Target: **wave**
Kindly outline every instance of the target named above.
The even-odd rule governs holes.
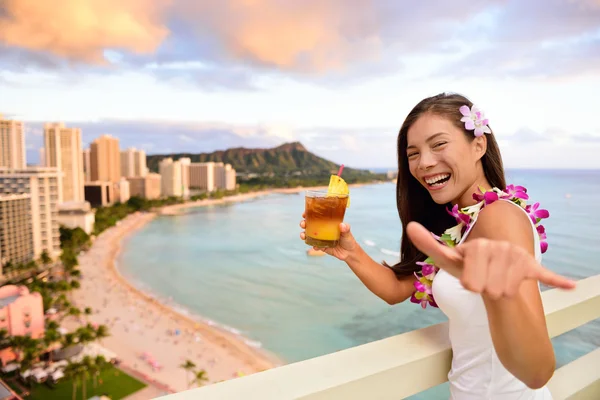
[[[296,249],[290,249],[282,247],[277,247],[276,250],[281,253],[287,255],[301,255],[304,254],[300,251]]]
[[[148,296],[154,299],[173,310],[175,312],[183,316],[198,322],[203,323],[209,326],[229,333],[235,336],[239,340],[251,347],[258,349],[262,348],[263,344],[259,341],[246,337],[242,331],[238,329],[222,323],[203,317],[191,311],[186,307],[175,302],[171,296],[165,297],[158,295],[147,285],[141,282],[137,279],[130,279],[129,280],[139,290]]]
[[[364,243],[369,246],[373,247],[377,244],[376,243],[370,240],[366,239],[362,241],[364,242]]]

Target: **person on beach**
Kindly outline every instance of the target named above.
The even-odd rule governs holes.
[[[449,375],[451,399],[460,400],[483,399],[519,400],[552,398],[546,385],[555,370],[555,355],[548,333],[538,282],[564,289],[572,289],[575,283],[541,266],[541,255],[547,248],[545,228],[539,223],[550,214],[536,204],[528,204],[529,195],[523,186],[506,185],[500,150],[487,120],[476,106],[463,95],[445,93],[422,100],[410,111],[399,132],[397,144],[398,159],[397,206],[403,230],[400,261],[395,265],[379,264],[366,254],[354,238],[347,223],[340,225],[341,237],[337,247],[318,249],[345,262],[369,290],[391,305],[410,299],[424,308],[428,305],[440,308],[449,318],[449,333],[453,356]],[[305,219],[299,225],[305,230]],[[305,240],[305,231],[299,236]]]

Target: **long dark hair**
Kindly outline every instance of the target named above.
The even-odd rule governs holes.
[[[457,128],[461,129],[471,142],[475,137],[472,131],[466,129],[461,121],[462,115],[458,109],[464,104],[472,108],[473,103],[462,95],[451,93],[443,93],[425,99],[418,103],[409,113],[400,129],[397,142],[398,172],[396,191],[397,201],[397,207],[403,230],[401,242],[400,262],[392,266],[384,264],[392,269],[398,277],[408,276],[421,269],[416,262],[425,260],[426,256],[416,248],[405,234],[407,224],[411,221],[417,221],[432,232],[438,235],[442,234],[444,230],[456,224],[454,218],[447,213],[446,209],[450,204],[439,204],[435,203],[428,192],[410,173],[407,155],[407,134],[409,129],[419,117],[426,113],[430,113],[445,117],[452,121]],[[502,160],[498,145],[493,134],[487,135],[487,149],[481,160],[485,177],[492,186],[504,189],[506,185]]]

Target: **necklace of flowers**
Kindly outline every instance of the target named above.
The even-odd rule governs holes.
[[[549,217],[549,211],[539,208],[539,202],[529,206],[525,203],[529,198],[526,187],[520,186],[508,185],[504,192],[496,187],[489,190],[479,188],[479,193],[474,193],[473,198],[479,203],[460,209],[457,204],[447,212],[456,219],[457,225],[448,229],[439,237],[434,235],[438,241],[450,247],[454,247],[459,244],[463,236],[471,227],[480,211],[486,206],[500,199],[510,201],[521,207],[527,212],[537,231],[540,241],[541,252],[546,253],[548,246],[544,225],[539,224],[541,220]],[[416,262],[422,268],[420,273],[415,272],[416,280],[414,284],[416,290],[411,297],[411,302],[420,304],[422,308],[426,308],[428,304],[434,307],[438,307],[434,299],[432,288],[433,280],[439,269],[429,257],[422,262]]]

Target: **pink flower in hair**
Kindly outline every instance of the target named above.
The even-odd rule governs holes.
[[[466,105],[462,105],[459,109],[462,115],[461,122],[464,122],[465,129],[470,130],[474,130],[474,135],[477,137],[482,136],[484,133],[491,134],[491,130],[488,125],[488,119],[485,118],[483,112],[474,105],[470,108]]]

